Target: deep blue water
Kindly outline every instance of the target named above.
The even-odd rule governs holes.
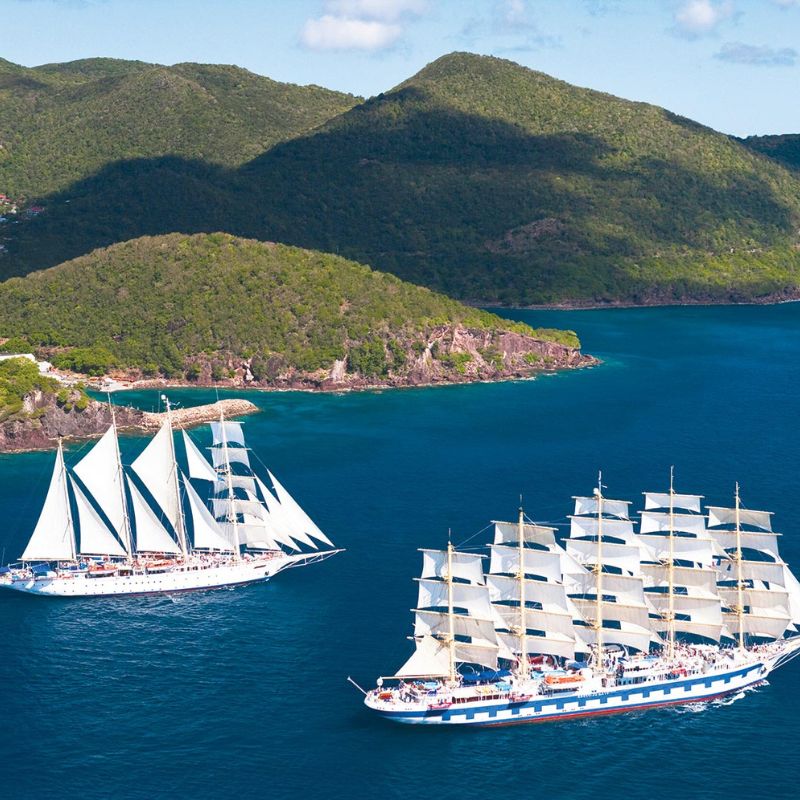
[[[284,392],[250,395],[265,411],[247,420],[248,443],[346,553],[322,564],[284,573],[266,585],[174,598],[64,602],[0,595],[0,796],[12,798],[425,798],[794,797],[800,725],[800,664],[793,663],[745,699],[695,712],[669,710],[585,721],[489,730],[425,730],[394,727],[372,718],[345,677],[365,683],[398,667],[408,653],[420,546],[443,546],[450,527],[457,543],[477,534],[492,518],[513,518],[522,491],[528,515],[542,521],[562,519],[569,511],[571,494],[589,492],[601,467],[609,495],[637,501],[642,490],[664,490],[670,464],[676,465],[676,490],[704,493],[710,502],[727,504],[738,478],[746,505],[774,510],[786,560],[800,567],[800,527],[796,520],[800,435],[800,304],[784,306],[513,313],[534,324],[573,327],[603,366],[524,382],[334,396]],[[19,553],[46,490],[52,454],[0,457],[0,503],[4,523],[0,540],[7,561]],[[211,398],[210,392],[170,392],[174,399],[191,405]],[[141,439],[123,441],[127,461],[145,444]],[[152,408],[156,392],[126,398]],[[489,540],[484,530],[470,544]]]

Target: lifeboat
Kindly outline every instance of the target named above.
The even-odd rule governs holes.
[[[545,676],[544,681],[548,687],[561,689],[568,688],[582,684],[585,680],[584,676],[578,673],[569,673],[567,674],[549,674]]]

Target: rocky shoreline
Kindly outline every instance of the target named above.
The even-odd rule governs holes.
[[[112,423],[112,408],[106,403],[92,401],[82,410],[72,407],[68,408],[58,402],[54,395],[38,392],[26,398],[25,415],[3,422],[0,426],[0,453],[13,453],[55,449],[58,439],[75,440],[96,438],[102,435]],[[193,427],[219,419],[220,411],[228,418],[259,412],[258,406],[244,399],[227,399],[211,404],[183,409],[176,409],[171,412],[174,427],[184,429]],[[114,405],[113,412],[118,429],[126,433],[143,435],[156,433],[167,413],[152,413],[129,407]]]

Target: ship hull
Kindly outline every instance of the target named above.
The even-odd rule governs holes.
[[[515,702],[500,700],[484,703],[478,702],[456,703],[445,709],[426,709],[404,710],[367,698],[366,704],[386,719],[403,724],[496,726],[554,721],[637,711],[703,702],[739,692],[764,680],[771,670],[768,662],[758,661],[726,671],[717,671],[687,678],[653,683],[622,686],[583,693],[575,692],[536,696],[527,701]]]
[[[269,559],[239,562],[209,566],[188,567],[162,572],[144,573],[122,576],[116,575],[90,577],[86,572],[69,577],[42,577],[23,579],[0,583],[0,588],[29,595],[60,598],[79,597],[138,596],[142,595],[198,591],[206,591],[264,581],[294,562],[293,557],[277,557]]]

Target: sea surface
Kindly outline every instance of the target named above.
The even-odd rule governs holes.
[[[444,546],[450,529],[454,542],[471,546],[490,541],[490,519],[514,519],[521,494],[529,517],[562,524],[574,494],[591,492],[601,468],[607,495],[641,503],[641,491],[666,491],[670,465],[676,466],[676,491],[702,493],[714,504],[730,504],[737,479],[747,507],[774,510],[785,559],[800,569],[800,305],[508,313],[531,324],[574,328],[601,367],[520,382],[349,394],[251,393],[264,412],[246,419],[247,443],[345,552],[319,565],[287,571],[264,585],[175,597],[63,601],[0,595],[0,798],[332,798],[436,798],[682,798],[797,797],[800,735],[800,663],[795,662],[771,676],[770,685],[724,703],[579,721],[482,730],[428,730],[393,726],[371,716],[347,676],[368,687],[379,674],[391,674],[410,653],[411,615],[421,560],[416,548]],[[0,456],[0,542],[5,562],[17,556],[35,522],[49,479],[53,454]],[[215,399],[213,391],[170,391],[173,400],[186,406]],[[119,395],[116,400],[155,409],[158,392]],[[126,463],[144,446],[144,439],[123,440]],[[66,455],[72,464],[87,445],[74,445]]]

